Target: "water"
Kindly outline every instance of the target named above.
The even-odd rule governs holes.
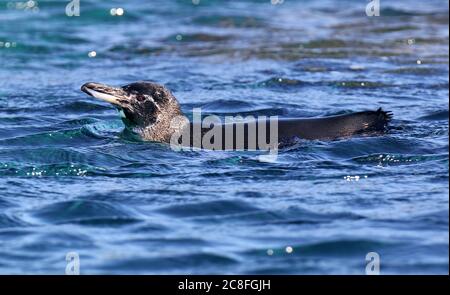
[[[0,3],[0,140],[0,273],[64,274],[66,252],[75,251],[81,256],[81,274],[199,274],[203,273],[264,274],[364,274],[367,252],[380,254],[382,274],[448,274],[449,218],[448,89],[449,9],[440,1],[381,1],[381,17],[365,17],[365,1],[288,1],[276,6],[268,1],[233,1],[201,0],[198,6],[189,1],[81,1],[81,17],[65,16],[66,1],[38,1],[39,12],[10,9],[6,0]],[[174,152],[167,145],[135,141],[122,132],[123,125],[113,107],[89,97],[78,90],[83,83],[90,81],[121,85],[144,79],[161,82],[171,89],[188,115],[195,106],[210,114],[227,115],[244,114],[313,117],[382,107],[395,113],[392,128],[385,136],[353,138],[330,142],[302,142],[281,152],[276,163],[259,162],[256,152]],[[124,16],[110,16],[110,8],[124,7]],[[93,50],[98,56],[88,57]]]

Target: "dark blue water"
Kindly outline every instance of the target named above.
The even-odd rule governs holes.
[[[366,1],[288,1],[274,6],[268,1],[234,1],[202,0],[196,6],[190,0],[166,1],[103,1],[81,0],[81,17],[65,16],[66,1],[36,1],[40,11],[18,9],[2,0],[0,9],[0,273],[64,274],[66,252],[74,251],[80,254],[82,274],[193,274],[208,273],[365,274],[365,254],[376,251],[381,257],[381,274],[448,274],[449,234],[449,160],[448,137],[449,11],[446,1],[381,1],[381,17],[365,16]],[[384,136],[345,139],[331,142],[305,141],[281,152],[275,163],[259,162],[257,152],[173,151],[164,144],[140,142],[128,137],[115,109],[78,91],[87,80],[120,85],[144,79],[161,82],[173,91],[188,115],[196,106],[211,114],[226,115],[244,114],[313,117],[382,107],[394,113],[392,129]],[[110,8],[124,7],[124,16],[111,16]],[[89,51],[96,51],[97,57],[88,57]]]

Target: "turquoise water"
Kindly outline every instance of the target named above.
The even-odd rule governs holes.
[[[67,252],[79,253],[81,274],[199,274],[208,273],[259,274],[365,274],[365,254],[376,251],[380,257],[382,274],[448,274],[449,218],[448,90],[449,58],[448,3],[444,1],[381,1],[381,17],[365,16],[366,1],[286,1],[275,6],[269,1],[235,1],[201,0],[198,6],[189,1],[103,1],[81,0],[81,16],[69,18],[65,14],[66,1],[37,1],[38,11],[18,9],[4,0],[0,2],[0,207],[0,274],[65,274]],[[256,152],[172,151],[167,145],[138,141],[127,135],[115,109],[80,92],[79,87],[90,80],[119,86],[142,79],[161,82],[173,91],[188,115],[195,106],[210,114],[227,115],[244,114],[313,117],[382,107],[394,113],[391,131],[382,136],[346,139],[330,142],[306,141],[281,151],[275,163],[260,162]],[[124,16],[111,16],[110,8],[123,7]]]

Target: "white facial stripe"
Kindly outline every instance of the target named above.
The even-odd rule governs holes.
[[[112,104],[118,104],[118,99],[115,97],[111,95],[102,93],[91,89],[87,89],[88,92],[94,97],[98,99],[103,100]]]
[[[159,106],[155,101],[152,96],[148,96],[148,97],[154,104],[157,109],[160,109]]]

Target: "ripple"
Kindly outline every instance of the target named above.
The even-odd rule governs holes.
[[[173,217],[178,217],[194,219],[198,222],[203,223],[207,222],[218,223],[230,222],[234,223],[255,224],[295,224],[299,225],[310,224],[321,224],[344,219],[353,220],[362,219],[363,217],[349,212],[333,213],[318,213],[307,210],[303,208],[295,207],[290,207],[284,210],[270,210],[257,207],[241,200],[236,199],[232,201],[224,200],[178,205],[174,205],[162,208],[157,211]]]
[[[16,216],[10,215],[12,214],[0,213],[0,229],[15,227],[25,227],[29,225],[27,223]]]
[[[0,176],[10,176],[33,177],[51,177],[74,176],[85,176],[89,174],[96,174],[105,169],[101,168],[95,167],[88,165],[67,163],[65,164],[53,164],[47,165],[25,166],[21,165],[16,167],[14,164],[3,164],[0,168]]]
[[[310,86],[312,84],[300,80],[284,78],[277,78],[275,77],[259,83],[258,85],[262,87],[274,88],[291,89],[295,89],[306,86]]]
[[[449,110],[440,110],[428,114],[417,119],[420,119],[418,120],[431,121],[444,121],[444,120],[448,121],[449,119]]]
[[[168,37],[166,41],[183,42],[189,43],[190,42],[220,42],[227,41],[233,38],[231,37],[233,36],[227,36],[217,35],[202,33],[198,33],[196,34],[178,34]]]
[[[119,120],[115,121],[106,122],[102,121],[91,124],[84,125],[79,128],[71,128],[59,130],[54,130],[41,133],[36,133],[8,138],[2,139],[0,141],[0,145],[9,146],[21,146],[27,144],[37,146],[46,146],[50,145],[57,146],[71,146],[76,143],[85,144],[88,142],[95,142],[99,139],[106,139],[117,136],[115,135],[124,130],[123,124]]]
[[[254,103],[247,102],[239,100],[214,100],[214,101],[206,103],[207,104],[202,105],[202,111],[204,110],[208,112],[218,112],[222,113],[233,112],[235,113],[240,112],[247,112],[251,110],[255,107]]]
[[[159,209],[158,212],[178,217],[188,217],[211,216],[217,216],[235,214],[239,214],[245,212],[249,212],[256,211],[259,209],[245,202],[238,200],[231,201],[223,200],[217,200],[219,201],[214,201],[202,203],[188,204],[178,205],[174,205]]]
[[[254,28],[264,26],[264,21],[258,18],[249,16],[228,16],[213,15],[209,16],[205,16],[197,17],[193,19],[193,23],[196,23],[202,25],[206,25],[215,27],[230,28]]]
[[[74,200],[72,201],[59,202],[45,206],[34,211],[33,216],[34,217],[45,222],[58,224],[67,223],[80,223],[86,225],[96,226],[101,225],[111,226],[124,225],[137,222],[140,220],[128,211],[115,204],[104,202],[80,200]]]
[[[154,46],[143,44],[139,42],[135,41],[131,41],[126,44],[119,44],[110,46],[108,50],[109,52],[124,55],[138,55],[136,56],[143,55],[143,56],[150,55],[158,55],[164,53],[170,52],[171,51],[170,47],[166,46]]]
[[[346,88],[373,88],[386,87],[391,86],[384,83],[371,81],[355,81],[349,80],[351,81],[341,81],[333,83],[336,86]]]
[[[100,111],[109,110],[111,109],[111,107],[104,105],[81,101],[75,101],[77,102],[72,102],[52,107],[51,108],[57,111],[76,113],[81,113],[92,112],[99,113]]]
[[[396,69],[390,70],[385,71],[386,73],[404,75],[415,75],[420,76],[437,75],[441,75],[443,72],[443,70],[438,69],[431,67],[424,67],[420,66],[422,67],[404,67]]]
[[[358,163],[365,164],[376,164],[380,166],[391,165],[404,165],[421,163],[425,162],[434,161],[448,160],[448,155],[413,155],[409,156],[392,154],[373,154],[368,156],[356,157],[352,159],[352,160]]]
[[[326,256],[335,256],[339,255],[340,257],[351,256],[356,256],[365,257],[367,253],[373,251],[373,249],[377,249],[377,251],[383,251],[383,249],[394,246],[400,246],[402,245],[391,242],[383,242],[366,239],[335,239],[337,240],[323,241],[314,243],[293,245],[291,246],[293,250],[291,254],[286,253],[286,248],[273,248],[273,255],[281,255],[285,256],[289,255],[300,256],[311,256],[315,255]]]
[[[338,240],[334,241],[322,242],[315,244],[303,246],[299,246],[299,252],[297,250],[296,253],[300,253],[307,255],[311,255],[319,253],[322,253],[322,255],[347,255],[352,256],[357,255],[358,252],[362,254],[362,257],[366,257],[364,256],[373,249],[378,249],[376,250],[381,251],[385,248],[391,246],[396,243],[388,242],[384,242],[369,240]]]
[[[233,258],[223,255],[212,253],[192,253],[194,254],[178,255],[174,255],[150,258],[149,257],[123,258],[109,259],[107,263],[100,268],[100,271],[105,272],[109,274],[114,273],[120,273],[116,270],[130,270],[136,273],[171,273],[180,271],[188,273],[220,273],[219,269],[234,265],[238,262]]]

